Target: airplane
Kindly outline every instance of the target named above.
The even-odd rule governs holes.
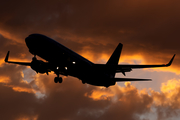
[[[58,76],[54,78],[54,83],[62,83],[62,77],[60,77],[60,75],[69,76],[67,75],[72,76],[77,78],[81,80],[84,85],[85,83],[97,86],[102,86],[107,87],[112,86],[116,84],[116,82],[133,81],[150,81],[151,79],[126,78],[115,78],[115,74],[117,73],[121,73],[125,76],[126,71],[127,72],[131,72],[133,70],[131,69],[144,68],[165,67],[170,66],[173,61],[175,54],[169,62],[168,64],[156,65],[120,65],[118,64],[122,49],[123,45],[123,44],[119,43],[117,47],[109,59],[106,64],[96,64],[92,62],[78,54],[66,47],[54,40],[44,35],[40,34],[32,34],[25,38],[25,42],[28,48],[30,53],[34,55],[31,62],[20,62],[10,61],[8,60],[9,56],[9,50],[5,58],[5,62],[10,63],[21,65],[29,66],[38,73],[45,73],[48,75],[49,72],[53,71]],[[37,55],[45,60],[47,61],[37,60],[36,55]]]

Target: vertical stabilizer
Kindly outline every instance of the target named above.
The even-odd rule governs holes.
[[[119,60],[122,49],[123,46],[120,42],[117,47],[111,56],[106,64],[107,65],[118,65]]]
[[[110,78],[114,78],[115,76],[117,67],[121,53],[123,45],[120,43],[119,43],[117,47],[111,56],[106,64],[108,69],[107,72],[108,73]]]

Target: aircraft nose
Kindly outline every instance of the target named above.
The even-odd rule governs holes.
[[[26,44],[28,47],[29,49],[31,46],[35,47],[33,46],[40,45],[41,41],[41,35],[39,34],[32,34],[30,35],[26,38],[25,39]]]
[[[25,38],[25,42],[28,48],[32,48],[31,47],[33,44],[33,38],[31,36],[27,36],[29,37]]]
[[[35,54],[35,53],[37,50],[39,46],[39,41],[35,34],[32,34],[30,35],[26,38],[25,39],[26,44],[29,49],[29,52],[33,54]]]

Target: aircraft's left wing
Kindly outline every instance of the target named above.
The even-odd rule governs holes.
[[[31,66],[31,62],[18,62],[10,61],[8,60],[10,51],[9,50],[4,61],[8,63],[11,63],[20,65]]]
[[[154,65],[119,65],[117,66],[117,70],[120,70],[124,68],[129,68],[133,69],[140,68],[147,68],[160,67],[166,67],[171,65],[175,56],[175,53],[174,55],[171,60],[170,60],[168,64]]]

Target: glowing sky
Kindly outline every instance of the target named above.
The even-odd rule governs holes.
[[[179,0],[86,0],[53,0],[49,1],[45,0],[28,0],[30,1],[21,0],[13,1],[1,1],[0,8],[0,100],[0,119],[5,120],[78,120],[84,119],[89,120],[95,119],[102,120],[117,120],[121,119],[126,120],[179,120],[180,116],[180,63],[180,46],[180,37],[179,33],[180,29],[180,13]],[[124,44],[120,60],[120,64],[163,64],[168,63],[172,56],[176,55],[171,67],[166,68],[134,70],[130,73],[126,73],[126,77],[141,78],[152,78],[153,82],[122,82],[108,88],[100,87],[84,84],[76,78],[70,77],[63,77],[64,80],[62,84],[55,84],[53,80],[56,75],[52,73],[48,76],[45,74],[37,74],[28,67],[15,65],[5,64],[4,59],[8,51],[11,51],[9,59],[17,61],[31,61],[33,55],[30,54],[24,40],[28,35],[34,33],[39,33],[50,37],[95,63],[105,63],[116,47],[120,43]],[[124,77],[119,72],[115,77]]]

